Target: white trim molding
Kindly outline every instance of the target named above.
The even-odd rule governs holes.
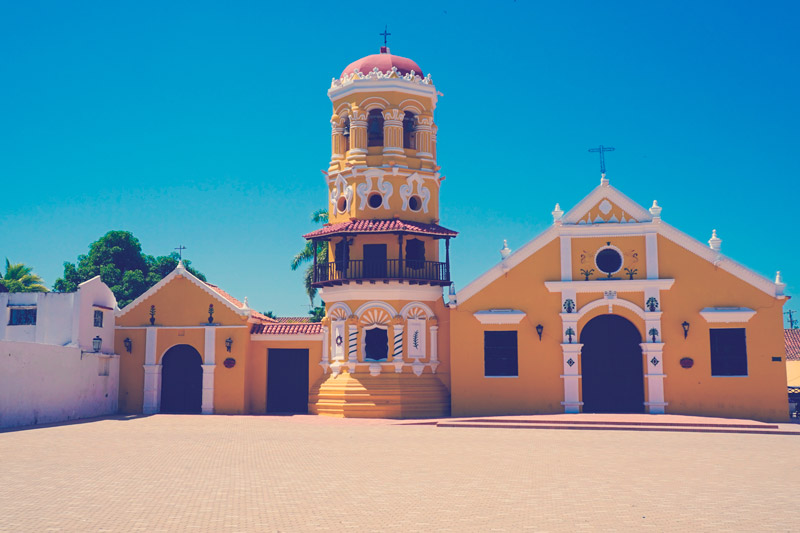
[[[708,307],[699,312],[706,322],[713,323],[744,323],[749,321],[756,313],[756,311],[748,308],[736,307]]]
[[[526,315],[524,311],[512,309],[491,309],[489,310],[483,310],[473,313],[473,316],[482,324],[519,324]]]
[[[674,283],[675,279],[645,279],[623,280],[597,279],[599,280],[579,281],[547,281],[543,283],[549,292],[561,292],[568,289],[580,293],[595,293],[611,291],[618,292],[640,292],[650,289],[667,290],[671,288]]]

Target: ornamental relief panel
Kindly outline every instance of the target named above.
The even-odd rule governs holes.
[[[423,178],[415,173],[406,178],[406,184],[401,185],[399,193],[403,202],[401,210],[405,211],[409,209],[412,197],[418,196],[421,206],[414,211],[418,211],[421,209],[424,213],[428,213],[428,206],[431,194],[429,189],[423,185]]]
[[[353,193],[353,189],[352,185],[348,185],[345,179],[340,174],[335,178],[334,186],[331,191],[329,200],[333,210],[337,210],[337,204],[340,198],[344,197],[346,201],[346,208],[338,211],[342,212],[346,211],[352,205]]]
[[[389,200],[393,193],[393,187],[391,183],[387,181],[382,177],[370,176],[366,176],[365,183],[361,183],[356,186],[357,195],[360,201],[359,206],[359,210],[364,210],[367,205],[368,199],[371,193],[375,192],[381,194],[382,200],[381,208],[390,209]]]

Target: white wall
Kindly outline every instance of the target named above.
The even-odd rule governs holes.
[[[9,427],[56,422],[116,413],[118,408],[119,356],[101,357],[97,354],[83,352],[79,347],[66,347],[24,342],[0,341],[0,427]],[[98,376],[106,362],[108,367],[108,376]]]
[[[77,291],[72,293],[0,293],[0,340],[37,343],[61,346],[71,345],[80,347],[87,351],[92,351],[92,340],[97,336],[102,338],[101,352],[112,353],[114,348],[115,316],[116,301],[112,291],[97,277],[80,284]],[[37,314],[36,325],[9,325],[10,311],[13,307],[22,305],[35,306]],[[103,328],[94,327],[94,310],[102,311],[104,315]]]

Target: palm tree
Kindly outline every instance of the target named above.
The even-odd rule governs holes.
[[[40,276],[32,273],[32,267],[25,266],[23,263],[13,264],[6,258],[5,274],[0,276],[0,283],[7,292],[49,292]]]
[[[311,307],[314,308],[314,299],[318,291],[312,286],[313,278],[313,263],[314,249],[312,241],[307,241],[303,249],[292,258],[290,265],[292,270],[296,270],[305,263],[312,262],[305,271],[304,280],[305,289],[310,301]],[[311,216],[312,223],[323,224],[328,222],[328,213],[327,209],[320,209],[313,212]],[[325,263],[328,259],[328,251],[327,246],[322,245],[317,247],[317,263]]]

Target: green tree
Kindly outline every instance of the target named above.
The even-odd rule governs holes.
[[[89,246],[89,254],[78,256],[77,263],[64,262],[64,275],[54,283],[53,290],[60,292],[72,292],[77,290],[79,284],[99,275],[104,283],[112,290],[120,307],[125,306],[158,282],[176,267],[180,257],[174,252],[166,256],[152,256],[143,254],[140,242],[130,231],[110,231]],[[190,261],[184,260],[184,267],[201,280],[207,280],[204,275],[190,266]]]
[[[40,276],[33,273],[32,268],[27,266],[22,263],[11,264],[7,257],[6,259],[5,274],[0,274],[0,292],[47,292],[48,290]]]
[[[314,309],[314,299],[317,293],[317,289],[312,286],[313,276],[313,260],[314,254],[312,242],[307,241],[303,249],[292,258],[290,265],[292,270],[296,270],[305,263],[310,263],[307,267],[304,274],[304,287],[309,298],[312,309]],[[328,213],[326,209],[320,209],[312,213],[311,219],[314,223],[323,224],[328,222]],[[328,261],[328,247],[324,245],[317,247],[317,263],[324,263]],[[309,312],[313,315],[314,311]]]

